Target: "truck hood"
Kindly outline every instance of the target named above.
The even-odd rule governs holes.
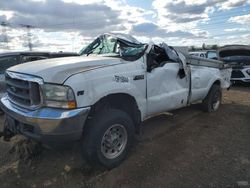
[[[250,65],[250,46],[246,45],[229,45],[231,46],[226,46],[219,49],[218,54],[220,59],[226,63],[231,65],[234,68],[238,68]]]
[[[50,59],[36,61],[18,65],[10,68],[7,70],[9,71],[27,74],[42,77],[45,83],[46,82],[62,84],[68,77],[74,74],[95,69],[118,64],[122,63],[120,58],[109,57],[97,56],[81,56],[79,57],[69,57]]]

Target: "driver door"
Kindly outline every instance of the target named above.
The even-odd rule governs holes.
[[[179,74],[180,66],[179,62],[166,62],[164,66],[155,68],[147,73],[147,115],[149,116],[158,113],[179,108],[187,105],[188,96],[189,92],[189,74],[187,74],[181,78]]]

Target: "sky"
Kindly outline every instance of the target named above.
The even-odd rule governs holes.
[[[0,35],[0,51],[28,50],[27,35],[27,29],[22,25],[31,25],[30,34],[33,46],[33,50],[40,51],[69,51],[78,52],[95,38],[103,33],[112,32],[131,34],[140,41],[144,43],[152,42],[157,43],[164,42],[173,46],[200,46],[204,43],[208,45],[216,44],[221,46],[231,44],[245,44],[250,45],[250,0],[0,0],[0,23],[7,23],[6,27],[1,26]]]

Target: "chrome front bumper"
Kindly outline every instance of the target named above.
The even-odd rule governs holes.
[[[7,95],[0,100],[0,106],[7,116],[12,119],[18,129],[19,133],[24,135],[30,138],[48,145],[52,143],[59,143],[72,141],[80,139],[82,135],[83,127],[87,118],[88,114],[90,110],[90,107],[74,109],[75,110],[70,110],[51,108],[46,107],[35,110],[29,110],[21,108],[17,106],[10,102]]]

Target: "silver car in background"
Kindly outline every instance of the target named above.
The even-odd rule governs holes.
[[[216,50],[208,50],[204,51],[196,51],[190,52],[188,53],[192,56],[211,59],[217,60],[218,58],[217,59],[217,54]]]

